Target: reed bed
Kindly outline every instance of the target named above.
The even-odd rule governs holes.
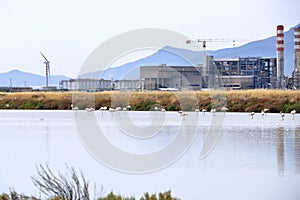
[[[96,109],[105,106],[109,108],[124,107],[130,105],[133,110],[149,110],[155,105],[170,111],[176,111],[181,110],[192,111],[196,109],[204,109],[209,110],[214,108],[218,110],[225,106],[232,112],[259,112],[267,108],[271,112],[289,112],[293,109],[300,113],[300,90],[262,90],[240,90],[222,91],[218,90],[204,91],[194,91],[164,92],[157,91],[133,92],[109,91],[95,93],[85,92],[30,92],[8,93],[0,93],[0,109],[51,109],[66,110],[76,106],[80,109],[84,109],[87,107],[92,107]]]

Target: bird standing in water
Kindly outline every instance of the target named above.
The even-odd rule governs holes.
[[[282,122],[284,120],[284,116],[285,116],[283,112],[281,110],[280,115],[281,113]]]

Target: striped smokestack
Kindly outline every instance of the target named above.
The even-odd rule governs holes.
[[[295,68],[296,69],[300,70],[300,27],[296,28],[294,30],[294,48]]]
[[[294,29],[294,69],[293,73],[294,85],[298,90],[300,87],[300,27]]]
[[[284,81],[283,83],[284,77],[284,26],[282,25],[278,25],[277,28],[276,43],[276,47],[277,67],[277,88],[279,89],[283,89],[284,87]]]

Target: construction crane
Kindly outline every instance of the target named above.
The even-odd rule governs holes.
[[[200,43],[202,44],[203,52],[203,71],[200,73],[207,77],[206,78],[204,82],[205,82],[207,87],[211,87],[215,85],[214,75],[216,74],[216,68],[210,64],[210,57],[206,55],[206,46],[207,42],[232,42],[233,44],[233,49],[235,46],[235,40],[217,39],[197,39],[195,40],[186,40],[186,44],[197,43],[197,44]]]
[[[233,47],[235,47],[235,42],[237,41],[233,40],[219,39],[198,39],[194,40],[186,40],[186,44],[197,43],[202,43],[202,47],[203,47],[205,53],[206,47],[206,43],[209,42],[231,42],[233,43]]]
[[[48,82],[50,75],[50,63],[43,53],[41,51],[40,53],[43,57],[45,60],[44,65],[45,63],[46,68],[45,73],[46,71],[46,77],[45,75],[46,79],[46,88],[44,89],[48,90]]]

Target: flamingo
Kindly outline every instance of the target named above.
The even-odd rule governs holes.
[[[104,107],[100,107],[99,110],[102,111],[102,117],[103,115],[103,111],[108,109],[107,108],[106,106]]]
[[[195,109],[195,111],[198,117],[198,114],[200,110],[199,109]]]
[[[285,116],[283,112],[281,110],[280,115],[281,113],[282,122],[284,120],[284,116]]]
[[[73,108],[71,109],[76,111],[80,109],[76,106],[77,107],[71,107]]]
[[[229,109],[225,107],[222,107],[221,110],[222,111],[224,112],[224,116],[226,112],[226,111],[230,110]]]
[[[120,107],[116,107],[116,111],[121,111],[123,109]]]
[[[88,112],[92,112],[96,110],[93,108],[86,108],[85,110]]]
[[[109,108],[110,113],[111,112],[115,112],[116,110],[113,108]]]
[[[184,121],[185,119],[185,115],[186,117],[187,113],[181,113],[181,115],[183,118]]]
[[[294,119],[294,115],[296,114],[296,110],[292,110],[291,113],[293,117],[293,121]]]
[[[251,118],[252,119],[253,119],[255,112],[251,112],[250,114]]]
[[[262,116],[263,119],[265,114],[264,110],[263,109],[261,112]]]
[[[183,113],[183,111],[181,110],[179,111],[178,112],[181,117],[183,117],[184,121],[185,119],[185,115],[186,117],[187,113]]]

